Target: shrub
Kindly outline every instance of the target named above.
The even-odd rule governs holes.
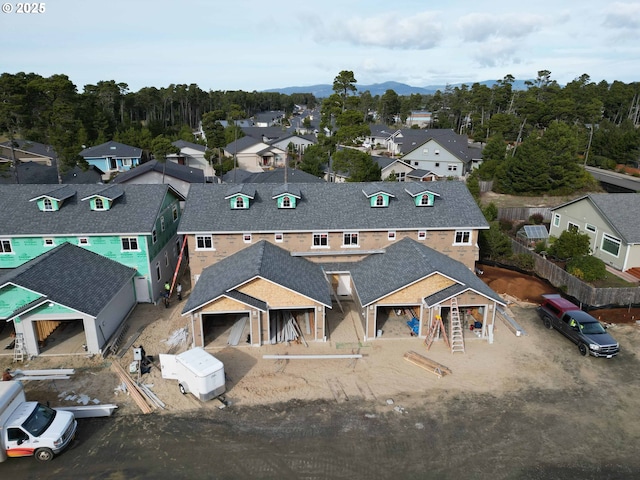
[[[539,254],[546,250],[547,247],[546,242],[547,241],[542,240],[537,242],[536,243],[534,249],[535,253]]]
[[[497,219],[498,215],[498,209],[495,203],[491,202],[485,207],[483,211],[485,218],[488,222],[491,222]]]
[[[536,213],[534,214],[532,214],[529,218],[529,222],[533,223],[535,225],[539,225],[543,223],[544,218],[542,214]]]
[[[563,231],[559,238],[552,243],[549,249],[549,254],[560,259],[568,259],[588,255],[590,250],[590,238],[588,234],[583,234],[578,231],[572,231]]]
[[[590,255],[587,255],[574,258],[568,262],[566,268],[567,272],[587,282],[592,282],[606,277],[606,268],[603,261]]]
[[[530,271],[534,269],[535,265],[535,260],[533,256],[525,253],[521,253],[513,256],[513,261],[515,266],[523,270],[528,270]]]
[[[500,231],[504,232],[508,232],[512,230],[513,226],[513,222],[507,219],[501,219],[503,220],[499,220],[499,225]]]

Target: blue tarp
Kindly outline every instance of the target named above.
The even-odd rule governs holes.
[[[412,331],[416,336],[419,334],[419,320],[415,317],[410,320],[406,322]]]

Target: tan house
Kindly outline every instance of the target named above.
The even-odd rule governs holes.
[[[473,272],[478,255],[478,232],[489,227],[464,183],[456,181],[409,182],[276,184],[216,184],[192,185],[178,233],[187,236],[193,291],[182,313],[192,319],[196,344],[208,345],[207,332],[217,329],[216,322],[233,321],[239,316],[248,321],[250,344],[278,343],[281,315],[293,316],[303,325],[311,341],[327,340],[325,320],[326,308],[340,307],[341,300],[353,302],[361,318],[362,339],[372,339],[395,310],[408,311],[419,321],[418,335],[425,336],[436,314],[447,318],[452,298],[470,315],[481,321],[483,338],[491,338],[496,306],[503,303]]]

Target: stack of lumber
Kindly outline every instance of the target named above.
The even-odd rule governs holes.
[[[133,380],[117,362],[113,362],[111,367],[118,375],[126,387],[129,393],[144,414],[152,413],[153,409],[146,400],[146,397],[139,387]]]
[[[449,368],[413,351],[409,351],[404,354],[404,359],[415,365],[428,371],[435,374],[439,378],[446,374],[451,374],[452,372]]]

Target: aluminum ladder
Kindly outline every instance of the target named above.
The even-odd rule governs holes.
[[[454,297],[451,301],[450,322],[451,348],[451,353],[460,352],[465,353],[464,337],[457,301]]]
[[[13,362],[23,362],[25,357],[27,353],[24,342],[24,338],[22,333],[16,333],[14,344],[14,353]]]

